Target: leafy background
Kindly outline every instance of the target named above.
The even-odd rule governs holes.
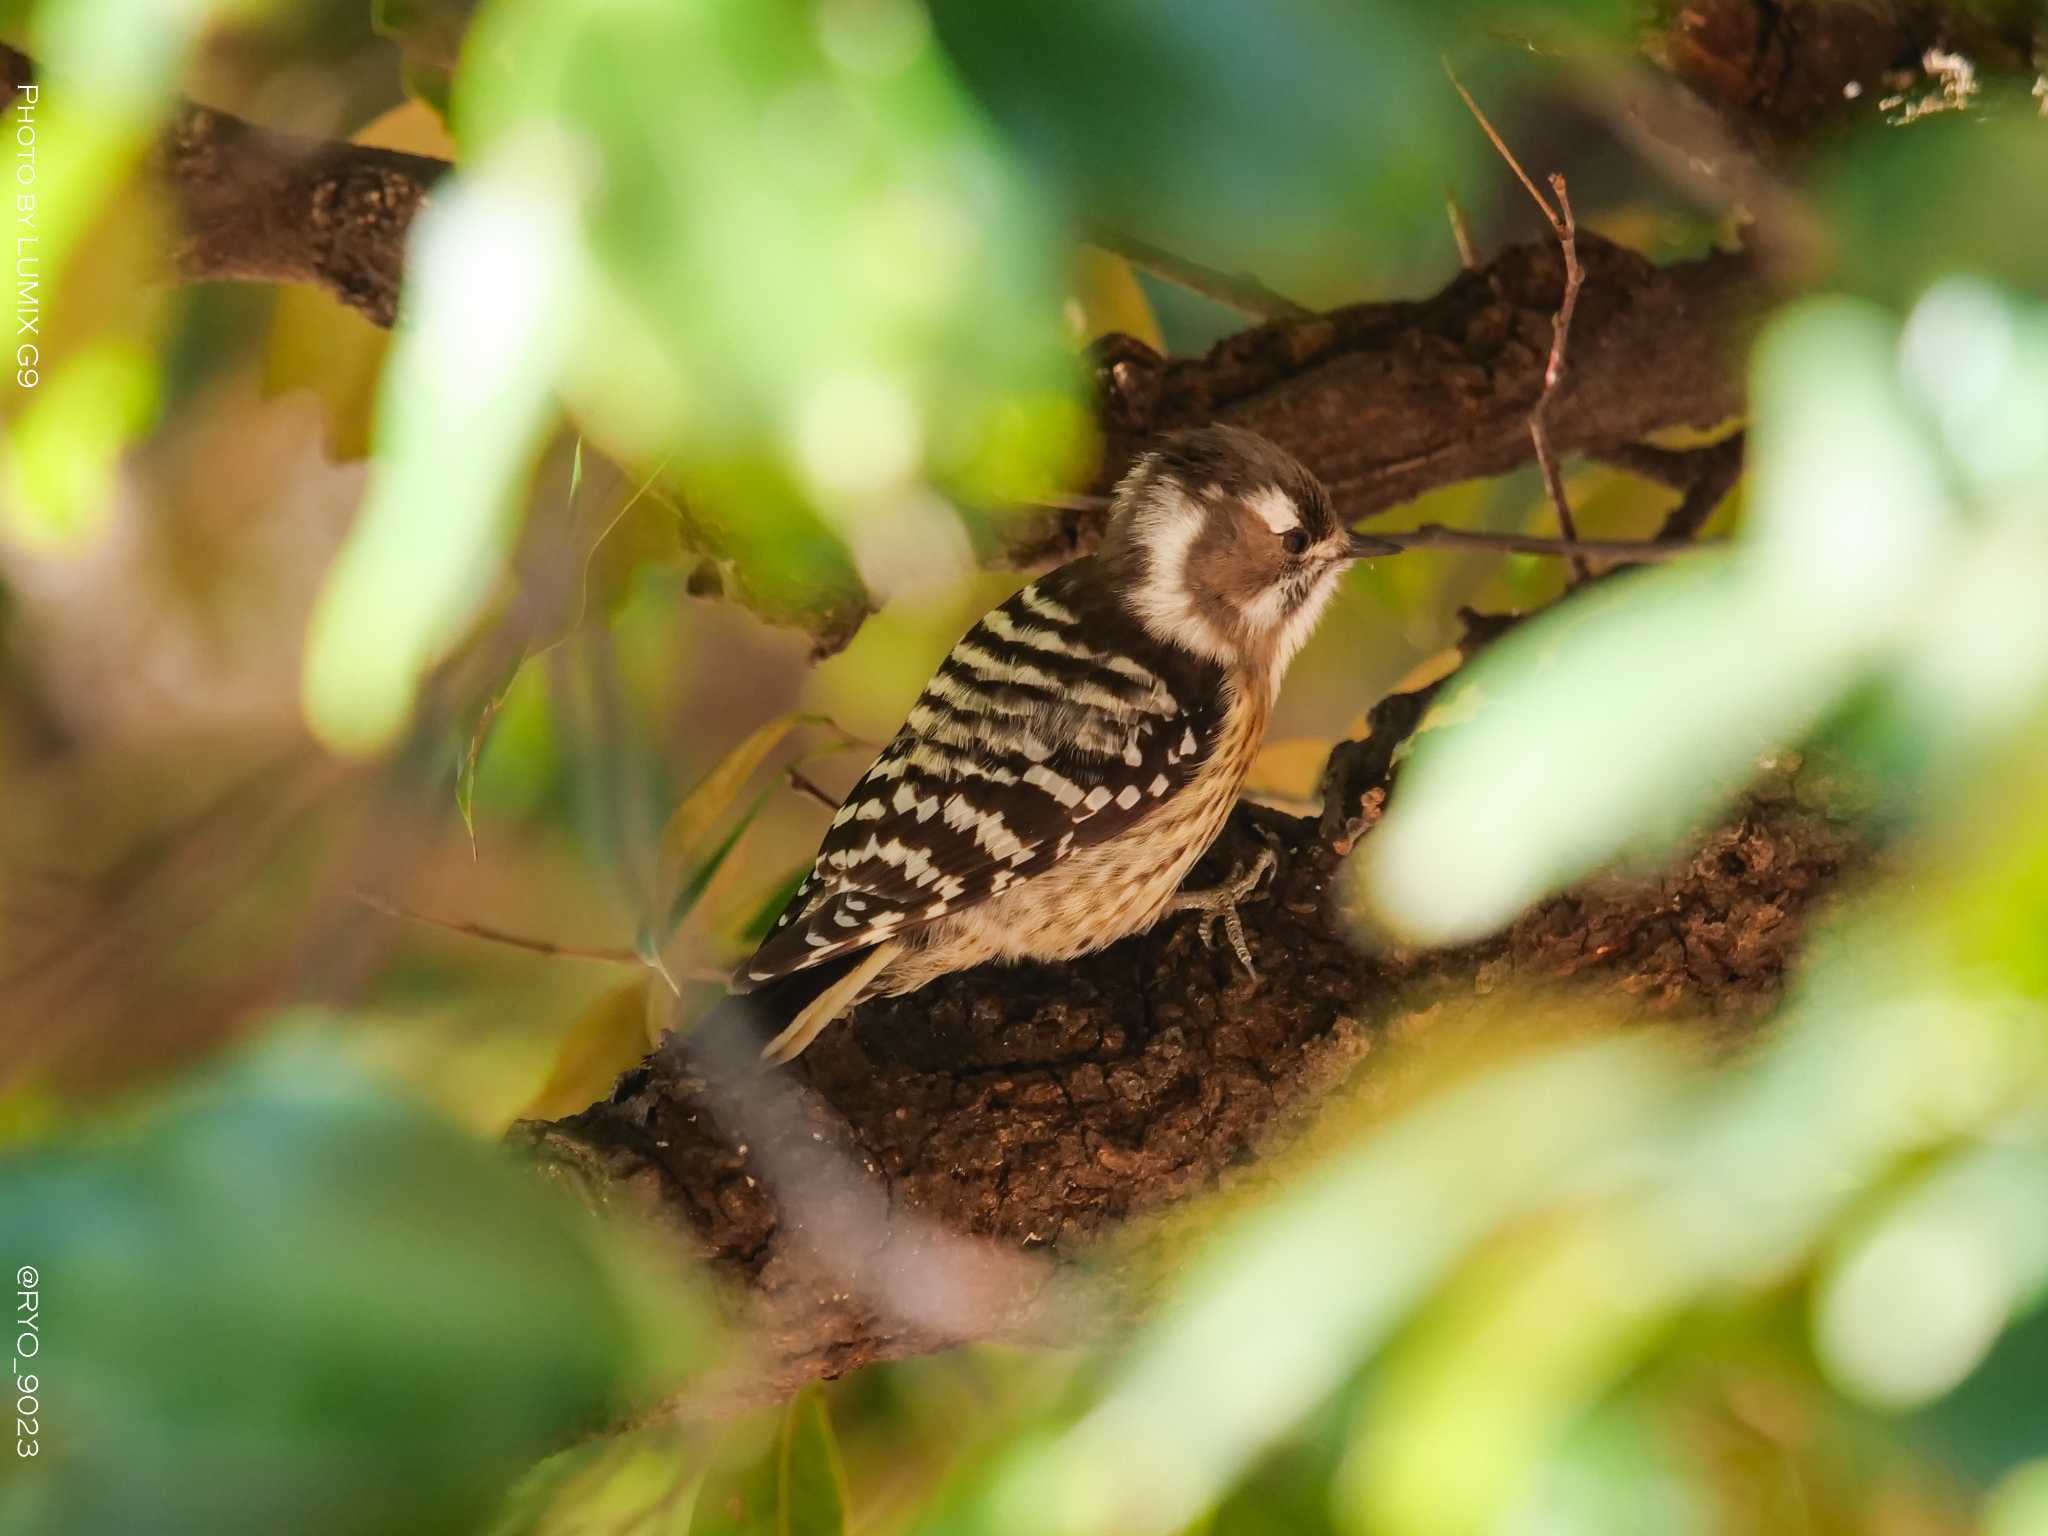
[[[45,0],[5,22],[43,65],[44,380],[6,402],[0,495],[0,950],[6,1258],[40,1269],[34,1396],[43,1450],[0,1471],[0,1531],[1335,1531],[2048,1530],[2048,1331],[2044,702],[2048,697],[2048,131],[2023,83],[1888,85],[1788,186],[1820,234],[1805,283],[1754,343],[1750,473],[1712,526],[1732,547],[1580,598],[1491,650],[1405,770],[1403,796],[1351,872],[1382,921],[1430,939],[1477,934],[1592,868],[1669,851],[1768,754],[1799,747],[1840,768],[1897,854],[1817,940],[1758,1047],[1734,1060],[1552,999],[1506,996],[1391,1053],[1270,1176],[1168,1235],[1160,1307],[1125,1338],[1066,1354],[976,1348],[879,1369],[757,1415],[603,1432],[712,1369],[728,1345],[678,1255],[505,1167],[491,1145],[512,1118],[580,1107],[742,948],[804,859],[826,814],[788,775],[843,789],[954,635],[1018,579],[974,570],[1003,508],[1082,478],[1092,458],[1080,344],[1109,329],[1193,350],[1241,322],[1087,244],[1138,239],[1317,305],[1433,291],[1456,269],[1447,188],[1484,251],[1543,230],[1445,81],[1447,57],[1531,166],[1567,168],[1583,223],[1666,260],[1734,233],[1658,179],[1611,127],[1633,16],[1613,4],[1195,2],[1013,8],[912,0],[164,5]],[[314,292],[162,287],[149,279],[169,228],[137,165],[178,90],[295,130],[462,158],[418,235],[404,321],[390,338]],[[1256,788],[1291,805],[1368,704],[1455,638],[1455,610],[1540,608],[1562,577],[1536,560],[1428,551],[1359,570],[1290,684]],[[884,599],[844,652],[810,667],[804,638],[691,594],[707,577],[677,542],[687,515],[757,611]],[[1438,492],[1397,519],[1544,531],[1549,516],[1530,475]],[[1595,465],[1570,465],[1569,490],[1589,534],[1646,533],[1658,495]],[[532,954],[391,912],[537,937],[567,953]]]

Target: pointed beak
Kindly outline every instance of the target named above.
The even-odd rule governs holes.
[[[1348,558],[1354,560],[1399,553],[1400,546],[1384,539],[1353,531],[1350,535]]]

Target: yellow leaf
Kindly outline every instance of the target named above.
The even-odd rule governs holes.
[[[1720,441],[1745,424],[1745,418],[1738,416],[1729,418],[1704,428],[1677,426],[1657,429],[1645,435],[1644,441],[1654,446],[1676,450],[1689,450],[1711,445]]]
[[[1077,254],[1071,290],[1072,315],[1077,341],[1083,345],[1112,332],[1133,336],[1156,351],[1164,351],[1164,341],[1150,305],[1130,265],[1121,258],[1095,248],[1083,246]]]
[[[1247,775],[1244,788],[1247,793],[1292,800],[1308,800],[1316,795],[1324,766],[1335,743],[1328,737],[1295,737],[1270,741],[1260,751]]]
[[[823,716],[790,712],[767,721],[737,745],[697,783],[673,812],[662,833],[661,844],[664,877],[672,891],[713,851],[718,823],[768,756],[791,731],[801,726],[830,724]]]
[[[372,406],[390,334],[318,288],[287,286],[277,294],[265,355],[263,386],[269,396],[301,389],[312,392],[328,409],[327,450],[338,463],[360,459],[368,453]],[[353,137],[360,144],[452,160],[455,149],[438,117],[422,103],[412,100],[375,119]]]
[[[522,1112],[522,1118],[552,1119],[575,1113],[607,1094],[620,1074],[640,1061],[652,1045],[648,1019],[647,980],[642,976],[603,995],[579,1017],[563,1037],[544,1084]]]
[[[1419,662],[1388,690],[1391,695],[1418,691],[1449,676],[1463,663],[1463,652],[1455,645],[1443,649]]]

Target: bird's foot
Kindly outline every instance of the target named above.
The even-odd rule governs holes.
[[[1272,848],[1262,848],[1249,867],[1241,865],[1222,884],[1209,890],[1177,893],[1168,912],[1195,911],[1202,914],[1197,930],[1207,948],[1214,949],[1216,925],[1221,924],[1232,948],[1248,978],[1255,982],[1258,978],[1238,909],[1276,871],[1279,862]]]

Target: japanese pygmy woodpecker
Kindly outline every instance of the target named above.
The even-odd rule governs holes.
[[[1260,744],[1283,676],[1351,562],[1389,547],[1347,531],[1315,476],[1270,441],[1244,430],[1214,426],[1166,437],[1118,485],[1100,548],[1037,579],[984,617],[948,653],[895,734],[838,809],[809,874],[732,985],[755,1030],[779,1030],[761,1053],[770,1061],[794,1058],[831,1022],[864,998],[909,992],[938,977],[992,960],[1062,960],[1100,949],[1190,905],[1229,919],[1233,941],[1249,966],[1232,905],[1246,881],[1209,893],[1179,893],[1182,880],[1221,832]]]

